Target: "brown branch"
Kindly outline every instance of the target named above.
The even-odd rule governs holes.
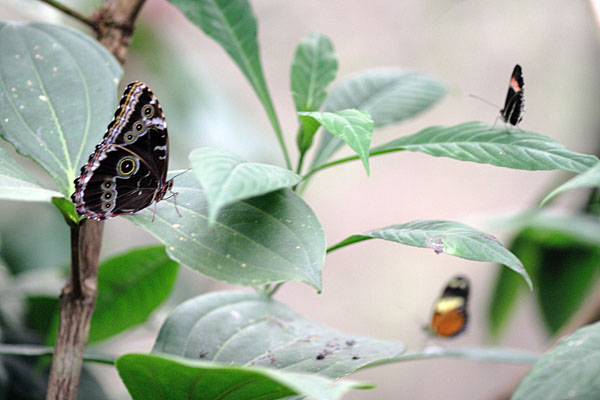
[[[74,400],[76,397],[83,359],[83,353],[88,340],[91,320],[97,297],[97,281],[100,249],[102,240],[103,222],[91,220],[85,220],[77,226],[71,227],[72,261],[71,277],[67,282],[61,294],[59,327],[48,385],[46,400]],[[133,30],[135,20],[145,0],[105,0],[104,4],[94,18],[91,26],[95,27],[98,40],[123,64]],[[45,1],[50,4],[56,1]]]
[[[76,19],[89,26],[93,29],[95,29],[95,23],[91,20],[82,14],[62,4],[55,0],[39,0],[48,4],[53,7],[70,16]]]

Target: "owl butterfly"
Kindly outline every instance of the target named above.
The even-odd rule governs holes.
[[[141,82],[133,82],[128,85],[112,120],[102,141],[96,147],[94,153],[90,155],[88,162],[81,169],[81,174],[75,181],[75,192],[71,195],[78,214],[97,220],[102,220],[125,214],[135,213],[164,198],[166,193],[172,189],[173,180],[167,180],[168,154],[168,141],[167,124],[159,102],[148,86]]]
[[[469,282],[466,277],[456,276],[448,282],[441,295],[435,303],[431,323],[428,329],[429,333],[433,336],[447,338],[457,336],[465,330],[468,321],[467,304],[469,293]]]

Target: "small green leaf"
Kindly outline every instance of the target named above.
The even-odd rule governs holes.
[[[62,197],[52,197],[52,203],[58,208],[69,225],[78,224],[80,220],[80,217],[76,211],[75,206],[72,201],[66,198]]]
[[[430,248],[434,250],[436,254],[447,254],[471,260],[502,263],[522,276],[531,289],[531,280],[519,259],[507,249],[503,245],[498,239],[493,236],[458,222],[438,220],[423,220],[390,226],[370,231],[363,234],[351,236],[327,250],[331,251],[361,241],[377,238],[417,247]]]
[[[598,159],[594,156],[577,153],[569,150],[559,143],[548,137],[531,132],[491,126],[481,122],[467,122],[454,126],[437,126],[426,128],[418,133],[400,138],[372,149],[372,152],[379,151],[399,151],[404,150],[421,152],[438,157],[447,157],[462,161],[468,161],[516,169],[529,170],[549,170],[560,169],[573,172],[583,172],[598,163]]]
[[[6,150],[0,148],[0,199],[28,201],[50,202],[53,197],[64,197],[61,193],[44,188],[19,165],[9,156]]]
[[[226,206],[222,209],[212,227],[208,223],[208,206],[204,191],[191,173],[176,178],[173,191],[178,193],[176,206],[173,201],[157,202],[156,215],[151,207],[127,218],[146,229],[164,243],[170,256],[193,269],[216,279],[234,284],[255,286],[286,281],[303,281],[321,291],[321,274],[325,253],[325,238],[323,230],[315,214],[301,198],[287,188],[261,196],[243,200]]]
[[[73,181],[105,131],[115,108],[116,100],[116,88],[122,72],[119,64],[109,52],[95,40],[77,31],[59,26],[38,23],[0,22],[0,133],[2,137],[12,143],[20,154],[30,157],[47,171],[54,179],[60,192],[67,197],[73,190]]]
[[[328,85],[335,79],[338,67],[338,62],[334,52],[333,45],[329,38],[325,35],[317,32],[314,32],[301,41],[296,50],[292,64],[291,73],[291,89],[297,111],[317,111],[321,106],[327,94],[326,90]]]
[[[345,79],[333,87],[326,99],[323,109],[327,112],[333,112],[353,108],[369,112],[373,119],[375,128],[379,128],[411,118],[426,110],[436,103],[446,92],[446,87],[442,83],[435,79],[419,73],[404,71],[400,69],[376,69],[362,72]],[[324,132],[311,166],[311,170],[325,163],[344,143],[341,139],[334,136],[328,132]]]
[[[543,355],[533,366],[531,370],[523,380],[511,398],[515,400],[544,399],[568,399],[595,400],[600,396],[600,338],[600,322],[583,327],[559,342],[554,348]]]
[[[223,363],[276,368],[292,372],[309,372],[332,378],[341,378],[358,369],[402,354],[405,348],[401,343],[346,334],[323,326],[296,313],[268,296],[245,291],[225,291],[211,293],[188,300],[173,310],[161,328],[152,353],[166,353],[190,358]]]
[[[120,255],[103,262],[100,266],[98,277],[98,296],[94,313],[92,317],[88,342],[93,343],[104,340],[146,321],[149,316],[169,295],[173,287],[179,267],[177,263],[169,258],[162,245],[134,250]],[[47,343],[54,343],[58,319],[56,318]]]
[[[198,148],[191,152],[189,157],[192,169],[202,188],[208,204],[208,211],[209,225],[213,223],[220,209],[229,204],[245,199],[258,196],[297,184],[302,179],[298,175],[286,169],[271,165],[258,163],[247,162],[231,152],[214,148]]]
[[[117,369],[133,400],[144,400],[159,397],[164,400],[178,400],[182,399],[199,400],[227,399],[266,400],[280,399],[295,395],[308,396],[313,399],[326,400],[340,399],[343,394],[351,389],[369,389],[374,386],[350,381],[333,381],[320,376],[280,371],[268,368],[236,366],[190,360],[178,357],[150,354],[139,354],[131,353],[119,357],[116,362]]]
[[[372,137],[374,123],[373,120],[368,112],[351,109],[346,109],[334,113],[328,112],[299,112],[300,118],[311,118],[316,120],[328,130],[331,134],[347,143],[358,154],[362,161],[368,174],[369,174],[369,149]]]
[[[566,182],[555,189],[543,199],[540,205],[544,205],[551,199],[557,195],[566,191],[578,188],[591,187],[596,188],[600,188],[600,164],[596,164],[590,168],[586,171],[575,177]]]

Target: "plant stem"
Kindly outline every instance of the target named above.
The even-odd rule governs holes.
[[[302,178],[306,181],[310,177],[317,172],[330,167],[340,164],[356,160],[359,160],[359,156],[355,155],[356,156],[351,156],[330,162],[319,166],[311,170]],[[386,149],[384,150],[372,150],[369,156],[371,157],[388,153],[402,151],[405,149]]]
[[[75,400],[84,356],[84,350],[88,340],[91,320],[97,297],[97,284],[99,256],[102,241],[103,221],[86,220],[71,230],[72,256],[72,267],[71,276],[62,291],[61,295],[59,324],[46,396],[46,400]],[[106,0],[100,9],[94,27],[99,41],[123,64],[132,33],[135,20],[145,0]],[[56,1],[45,1],[57,7]]]
[[[285,282],[280,282],[276,284],[267,294],[268,297],[272,297],[279,289]]]
[[[268,98],[265,104],[268,117],[274,130],[283,153],[287,168],[291,171],[293,168],[285,142],[280,124],[275,112],[274,108],[271,102],[270,98]]]
[[[80,226],[78,223],[77,225],[73,224],[70,228],[71,232],[71,284],[73,291],[73,297],[76,299],[81,299],[83,291],[81,285],[80,262],[80,249],[79,245],[80,231]]]
[[[62,4],[55,0],[39,0],[45,3],[78,20],[94,29],[96,28],[96,24],[92,20],[80,13]]]

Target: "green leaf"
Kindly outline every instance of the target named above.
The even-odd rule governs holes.
[[[31,329],[39,334],[44,338],[47,334],[52,326],[53,318],[57,311],[59,306],[59,299],[57,296],[41,295],[30,295],[25,298],[25,321],[27,328]]]
[[[471,260],[502,263],[522,276],[531,289],[531,280],[519,259],[507,249],[503,245],[498,239],[493,236],[458,222],[438,220],[421,220],[395,225],[374,230],[358,235],[351,236],[327,250],[331,251],[361,241],[377,238],[417,247],[430,248],[434,250],[436,254],[447,254]]]
[[[104,340],[146,321],[149,316],[169,295],[173,287],[178,270],[178,264],[170,259],[161,245],[147,248],[137,249],[110,259],[101,264],[98,277],[98,296],[94,313],[92,317],[88,342],[93,343]],[[48,343],[53,343],[56,337],[57,319],[51,332]]]
[[[321,33],[313,32],[303,40],[297,47],[292,64],[291,73],[291,90],[297,111],[318,111],[325,99],[327,86],[335,79],[338,67],[338,62],[334,52],[333,45],[328,37]],[[297,145],[302,155],[312,146],[313,138],[320,125],[314,119],[301,119],[302,126],[298,132]]]
[[[548,137],[531,132],[514,129],[508,130],[502,127],[493,127],[481,122],[468,122],[453,126],[437,126],[426,128],[418,133],[400,138],[386,144],[376,147],[371,151],[399,151],[404,150],[421,152],[438,157],[447,157],[462,161],[468,161],[516,169],[531,170],[549,170],[560,169],[573,172],[583,172],[598,163],[598,159],[594,156],[577,153],[569,150],[559,143]]]
[[[271,165],[258,163],[247,162],[231,152],[214,148],[198,148],[191,152],[189,157],[192,169],[202,188],[208,204],[208,211],[209,225],[213,223],[220,209],[225,206],[240,200],[262,195],[270,192],[297,184],[302,179],[298,175],[286,169]]]
[[[107,50],[94,40],[76,31],[59,26],[38,23],[0,22],[0,133],[2,137],[12,143],[20,154],[30,157],[47,171],[54,179],[60,192],[66,197],[74,190],[73,181],[100,139],[114,111],[116,102],[115,93],[122,71],[118,63]]]
[[[79,223],[80,217],[76,211],[74,203],[69,199],[62,197],[53,197],[52,202],[59,210],[69,225],[75,225]]]
[[[490,333],[494,339],[498,338],[510,315],[514,311],[521,289],[525,288],[523,281],[507,269],[499,266],[497,276],[488,308],[488,325]],[[509,247],[512,253],[516,255],[524,264],[528,272],[533,278],[534,286],[537,287],[536,279],[539,256],[538,247],[537,243],[533,243],[531,239],[531,231],[528,229],[519,233],[513,240]]]
[[[578,310],[600,276],[600,224],[595,217],[578,215],[564,216],[552,216],[538,215],[520,218],[522,222],[529,221],[529,225],[518,234],[510,248],[524,263],[534,282],[536,299],[540,308],[542,318],[549,334],[557,334]],[[492,333],[498,334],[508,315],[514,307],[520,285],[507,277],[501,275],[491,299],[493,307],[489,311]]]
[[[243,200],[224,207],[219,214],[214,225],[210,227],[208,223],[208,208],[205,193],[192,174],[185,174],[176,178],[173,190],[178,193],[176,207],[173,201],[162,201],[157,204],[156,213],[150,207],[128,218],[136,224],[146,229],[167,246],[167,250],[171,257],[196,270],[213,278],[234,284],[255,286],[286,281],[303,281],[321,291],[321,274],[325,253],[325,238],[323,230],[315,214],[301,198],[287,188],[261,196]]]
[[[405,348],[401,343],[351,335],[330,329],[301,316],[275,300],[259,293],[236,291],[212,292],[189,300],[173,310],[161,328],[152,353],[164,353],[228,364],[265,366],[293,372],[305,372],[316,373],[331,378],[340,378],[358,369],[402,354]]]
[[[373,119],[375,128],[379,128],[393,123],[397,123],[415,116],[431,107],[446,93],[446,88],[442,83],[435,79],[419,73],[404,71],[400,69],[376,69],[359,73],[344,80],[335,86],[327,96],[324,106],[324,111],[333,112],[351,108],[363,110],[369,112]],[[328,132],[324,132],[313,161],[311,169],[323,164],[343,145],[343,141]]]
[[[307,118],[311,118],[316,120],[321,124],[334,136],[344,141],[359,155],[368,174],[369,174],[369,149],[372,137],[373,128],[374,124],[373,120],[368,112],[351,109],[346,109],[334,113],[326,112],[302,112],[298,113],[302,119]]]
[[[338,67],[338,61],[334,52],[333,45],[329,38],[325,34],[314,32],[301,41],[296,50],[292,64],[291,71],[291,91],[297,111],[317,111],[321,106],[327,94],[326,90],[328,85],[335,79]]]
[[[328,400],[338,399],[351,388],[368,389],[373,386],[349,381],[334,381],[315,375],[279,371],[267,368],[234,366],[190,360],[179,357],[131,353],[117,358],[116,367],[133,400],[144,400],[154,398],[179,400],[184,399],[204,400],[225,399],[263,400],[286,398],[295,395],[308,396],[315,399]]]
[[[593,166],[586,171],[575,177],[566,182],[555,189],[543,199],[540,205],[544,205],[551,199],[557,195],[566,191],[578,188],[591,187],[596,188],[600,187],[600,164],[598,164]]]
[[[127,329],[145,322],[149,316],[170,294],[175,282],[179,266],[177,262],[170,259],[166,253],[163,246],[154,246],[131,251],[103,262],[99,269],[98,282],[98,297],[94,314],[91,321],[89,343],[97,342],[122,332]]]
[[[44,188],[19,165],[9,156],[6,150],[0,148],[0,199],[27,201],[50,202],[53,197],[64,197],[61,193]]]
[[[257,37],[257,22],[248,0],[169,0],[185,14],[188,19],[202,29],[204,33],[218,42],[235,62],[249,81],[263,105],[275,130],[289,166],[288,154],[284,144],[281,130],[264,77],[259,56],[259,49]]]
[[[600,322],[583,327],[559,342],[554,348],[546,353],[537,361],[518,387],[512,397],[513,400],[528,399],[568,399],[591,400],[598,399],[600,395],[600,344]]]

